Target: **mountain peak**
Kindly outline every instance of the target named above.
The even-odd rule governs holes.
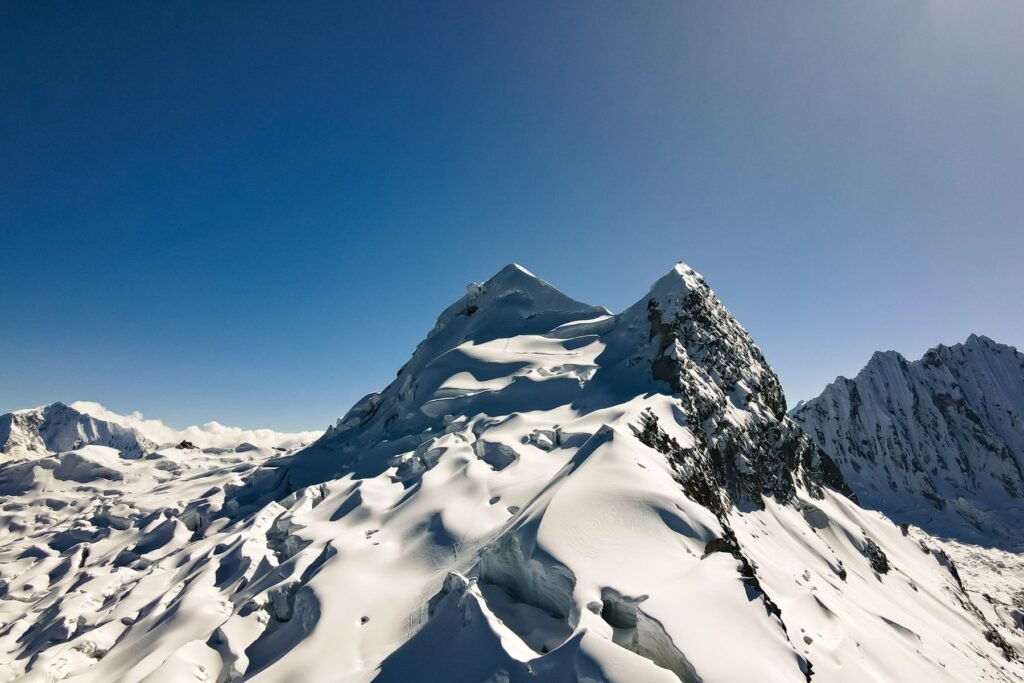
[[[478,341],[511,335],[518,326],[518,334],[525,334],[541,330],[551,324],[608,315],[607,309],[582,303],[566,295],[519,264],[512,263],[507,265],[486,281],[472,283],[467,286],[465,295],[442,312],[427,339],[441,336],[459,343],[472,339]]]
[[[711,295],[711,289],[706,285],[703,276],[680,260],[667,272],[657,280],[650,288],[649,297],[654,299],[660,304],[670,304],[670,302],[684,298],[691,292],[703,292]],[[671,306],[662,306],[666,308]]]
[[[41,414],[46,412],[50,412],[68,410],[74,410],[74,409],[60,401],[49,403],[29,408],[25,408],[11,411],[11,414],[22,415],[33,413],[37,413]]]
[[[908,361],[900,352],[893,350],[887,350],[885,351],[875,351],[872,356],[869,362],[871,364],[891,365],[892,364],[905,365]]]
[[[968,348],[999,349],[1003,349],[1014,348],[996,341],[986,335],[982,335],[971,333],[968,337],[961,345]]]
[[[654,283],[646,296],[621,315],[635,324],[646,318],[652,339],[657,339],[657,353],[652,365],[655,378],[666,380],[676,393],[685,393],[685,386],[694,381],[693,372],[698,371],[728,397],[741,382],[750,395],[778,420],[785,416],[785,400],[777,378],[748,333],[733,316],[697,271],[680,261]]]
[[[487,282],[496,281],[513,277],[524,277],[539,281],[541,279],[523,266],[514,262],[510,262],[503,267],[493,276]]]
[[[94,444],[112,447],[131,457],[138,457],[156,446],[135,429],[95,418],[61,402],[56,402],[33,408],[0,415],[0,453],[13,457],[37,457],[51,453],[66,451],[85,445]]]
[[[467,294],[472,304],[478,304],[483,300],[489,302],[498,300],[510,294],[519,294],[545,305],[553,305],[557,308],[580,309],[591,309],[596,308],[572,299],[553,286],[518,263],[510,263],[502,268],[490,278],[483,282],[467,285]]]

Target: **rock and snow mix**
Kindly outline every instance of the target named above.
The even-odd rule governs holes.
[[[912,525],[913,535],[950,556],[975,603],[1016,651],[1024,654],[1024,554],[1024,437],[1024,356],[1015,349],[974,334],[961,344],[934,347],[913,363],[894,351],[876,353],[855,379],[839,378],[819,396],[797,407],[791,413],[816,443],[834,457],[862,505],[880,510],[897,523]]]
[[[934,534],[1024,550],[1020,530],[1024,523],[1024,353],[973,334],[965,343],[932,348],[918,361],[910,362],[894,351],[876,353],[854,380],[840,377],[817,397],[793,411],[793,417],[818,444],[834,457],[864,506],[881,510],[897,521],[913,523]]]
[[[500,681],[713,681],[1020,680],[1024,669],[992,620],[1012,613],[977,605],[946,555],[925,546],[884,516],[853,503],[839,469],[788,417],[777,378],[747,334],[695,272],[680,263],[633,306],[618,315],[574,301],[518,266],[509,266],[448,308],[390,386],[363,399],[314,444],[290,454],[261,448],[219,452],[146,446],[140,455],[94,439],[0,464],[3,525],[0,559],[0,678],[33,680]]]
[[[1003,550],[997,547],[976,545],[952,539],[933,536],[916,527],[909,527],[909,533],[925,547],[939,550],[953,563],[961,581],[973,602],[1019,655],[1024,656],[1024,554]]]

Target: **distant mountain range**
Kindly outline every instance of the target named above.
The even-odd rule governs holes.
[[[160,447],[186,443],[195,447],[216,450],[232,450],[242,447],[262,447],[289,450],[312,443],[323,434],[322,430],[291,433],[278,432],[268,429],[247,429],[225,426],[216,422],[190,426],[178,431],[158,420],[148,419],[138,413],[124,415],[116,413],[95,402],[78,401],[68,405],[59,402],[0,415],[0,461],[29,457],[38,457],[90,445],[108,446],[122,452],[125,457],[136,457]]]
[[[137,430],[93,417],[58,402],[36,408],[17,411],[0,415],[0,457],[15,457],[38,456],[75,449],[88,445],[108,446],[122,452],[126,457],[138,457],[157,446]]]
[[[1024,390],[1024,356],[1014,348],[974,334],[961,344],[934,347],[918,361],[909,361],[894,351],[876,353],[854,379],[839,378],[820,395],[794,410],[791,415],[818,444],[835,459],[863,505],[883,511],[896,521],[915,523],[931,533],[982,543],[1018,548],[1024,543]]]

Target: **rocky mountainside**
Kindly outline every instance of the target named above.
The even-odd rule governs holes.
[[[519,266],[507,267],[451,305],[389,386],[362,399],[312,446],[285,456],[262,452],[243,462],[197,461],[167,450],[138,462],[114,457],[97,445],[65,453],[76,477],[41,472],[30,463],[0,468],[0,483],[8,487],[0,601],[0,672],[27,680],[654,681],[1017,681],[1024,675],[1018,654],[971,599],[948,558],[878,514],[858,507],[837,465],[787,416],[779,381],[751,339],[696,272],[679,263],[632,306],[617,315],[573,300]]]
[[[127,457],[139,457],[147,451],[154,450],[157,446],[134,429],[90,416],[62,403],[58,402],[36,408],[17,411],[0,415],[0,456],[7,459],[39,456],[76,449],[88,445],[98,445],[110,447],[121,452]]]
[[[893,351],[876,353],[855,379],[841,377],[794,413],[794,417],[821,447],[835,458],[863,505],[883,511],[897,521],[913,523],[934,534],[951,536],[972,542],[1021,549],[1024,545],[1020,530],[1024,524],[1024,356],[1015,349],[974,334],[966,342],[951,346],[939,345],[912,363]]]

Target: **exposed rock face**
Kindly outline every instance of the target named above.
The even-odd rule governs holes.
[[[965,343],[932,348],[918,361],[910,362],[894,351],[876,353],[855,379],[839,378],[821,394],[794,412],[794,417],[821,447],[834,457],[864,505],[882,510],[898,521],[912,522],[932,532],[964,537],[970,540],[1013,543],[1024,521],[1024,356],[1015,349],[974,334]]]
[[[645,304],[652,345],[651,377],[665,381],[680,400],[682,412],[696,443],[692,449],[673,449],[679,458],[700,464],[706,478],[726,497],[725,504],[761,505],[762,494],[783,502],[792,497],[796,480],[815,493],[822,482],[846,493],[850,492],[834,464],[786,416],[786,402],[778,378],[750,337],[696,272],[681,264],[655,284]],[[624,313],[623,317],[636,316],[641,303]]]
[[[153,450],[157,447],[136,430],[92,417],[58,402],[37,408],[12,412],[0,416],[0,452],[10,457],[33,457],[71,450],[88,445],[100,445],[118,449],[125,457],[139,457],[146,452]]]

